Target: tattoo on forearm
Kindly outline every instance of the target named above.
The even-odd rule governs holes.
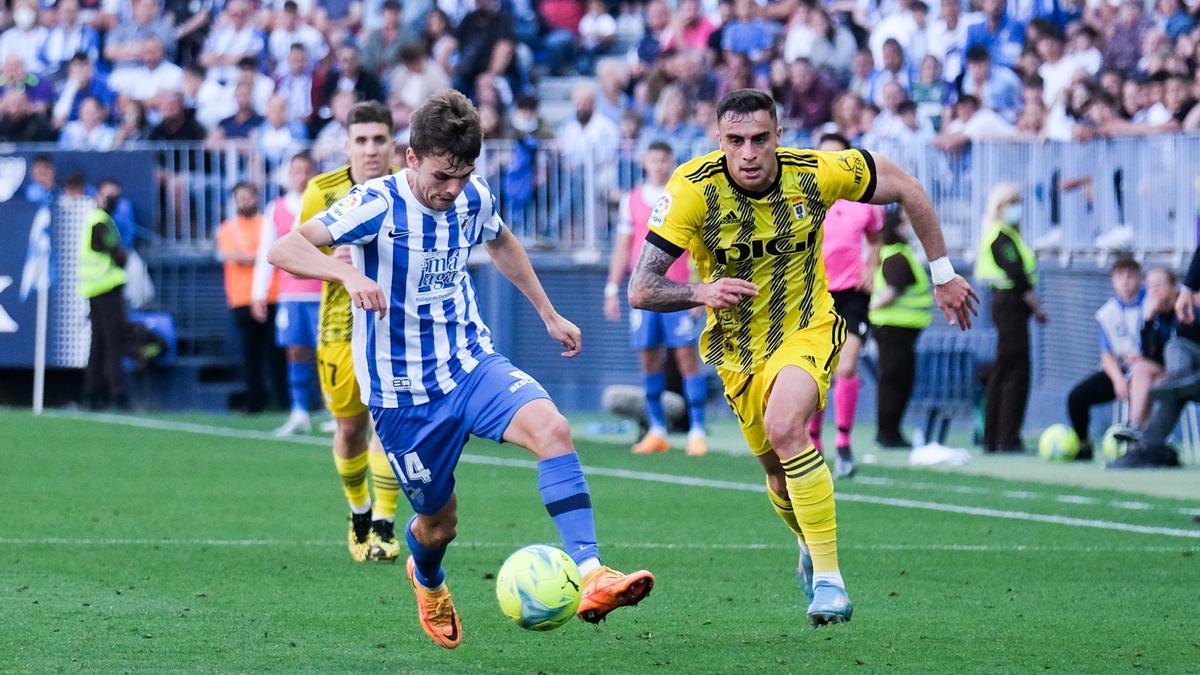
[[[700,304],[693,299],[693,289],[691,285],[677,283],[666,278],[665,273],[677,259],[648,241],[644,246],[635,269],[631,276],[628,290],[631,305],[637,308],[647,309],[655,311],[676,311],[694,307]]]

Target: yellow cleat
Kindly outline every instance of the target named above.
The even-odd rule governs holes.
[[[632,450],[633,454],[641,455],[665,452],[669,449],[669,443],[665,438],[653,432],[648,432],[638,443],[633,446]]]
[[[422,628],[435,643],[447,649],[453,649],[461,643],[462,631],[461,620],[456,611],[448,588],[443,584],[439,591],[430,591],[419,584],[415,577],[415,560],[410,556],[406,563],[407,575],[414,589],[417,601],[419,620]]]
[[[369,548],[368,559],[386,562],[395,562],[400,552],[400,545],[394,534],[394,521],[385,519],[376,519],[372,521],[371,531],[368,537]]]
[[[582,599],[576,616],[589,623],[598,623],[604,620],[609,612],[624,606],[634,606],[650,594],[655,582],[653,574],[643,570],[627,575],[602,565],[584,577]]]
[[[705,456],[708,452],[708,446],[706,437],[702,436],[693,436],[689,438],[686,449],[687,456],[698,457]]]
[[[369,511],[363,514],[351,514],[348,532],[348,547],[352,560],[356,562],[365,562],[368,558],[370,547],[371,519],[373,515]]]

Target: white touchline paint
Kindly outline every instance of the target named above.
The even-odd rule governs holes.
[[[1200,547],[1140,546],[1129,547],[1067,546],[971,544],[878,544],[839,544],[839,551],[925,551],[979,553],[1092,553],[1100,554],[1121,553],[1200,553]],[[102,546],[231,547],[342,547],[346,542],[339,540],[199,539],[174,539],[0,538],[0,546]],[[769,550],[796,551],[795,543],[714,543],[612,542],[605,541],[603,547],[657,550]],[[455,548],[479,548],[518,549],[532,542],[501,542],[465,541],[456,540]],[[559,542],[533,542],[559,546]]]
[[[928,501],[885,497],[839,492],[836,497],[842,501],[1013,520],[1192,539],[1200,539],[1200,530],[1138,525],[1113,521],[950,504]],[[100,413],[66,413],[48,411],[47,416],[152,429],[187,432],[213,436],[326,446],[331,442],[326,438],[298,436],[279,438],[272,433],[206,425]],[[686,476],[600,467],[583,466],[587,474],[667,484],[762,493],[765,489],[763,484],[717,480]],[[460,461],[464,463],[536,469],[536,461],[463,454]],[[1024,491],[1007,491],[1006,495],[1035,495]]]

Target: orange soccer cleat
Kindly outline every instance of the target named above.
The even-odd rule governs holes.
[[[583,578],[583,596],[576,614],[583,620],[590,623],[598,623],[604,620],[610,612],[624,606],[634,606],[650,594],[653,588],[655,579],[652,573],[643,570],[627,575],[602,565]]]
[[[669,449],[669,443],[665,438],[653,432],[648,432],[640,441],[633,446],[632,453],[641,455],[665,452]]]
[[[419,584],[415,577],[415,562],[411,556],[407,559],[406,568],[408,577],[414,589],[416,597],[420,624],[423,629],[436,644],[448,649],[453,649],[461,643],[462,631],[461,620],[456,611],[448,588],[443,584],[439,591],[430,591]]]

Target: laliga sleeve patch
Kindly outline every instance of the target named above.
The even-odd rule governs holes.
[[[658,200],[649,218],[648,223],[648,227],[659,227],[663,225],[665,218],[671,207],[672,201],[671,196],[667,193],[663,193]]]
[[[328,214],[335,218],[343,218],[351,211],[362,204],[362,194],[354,192],[344,197],[329,208]]]

